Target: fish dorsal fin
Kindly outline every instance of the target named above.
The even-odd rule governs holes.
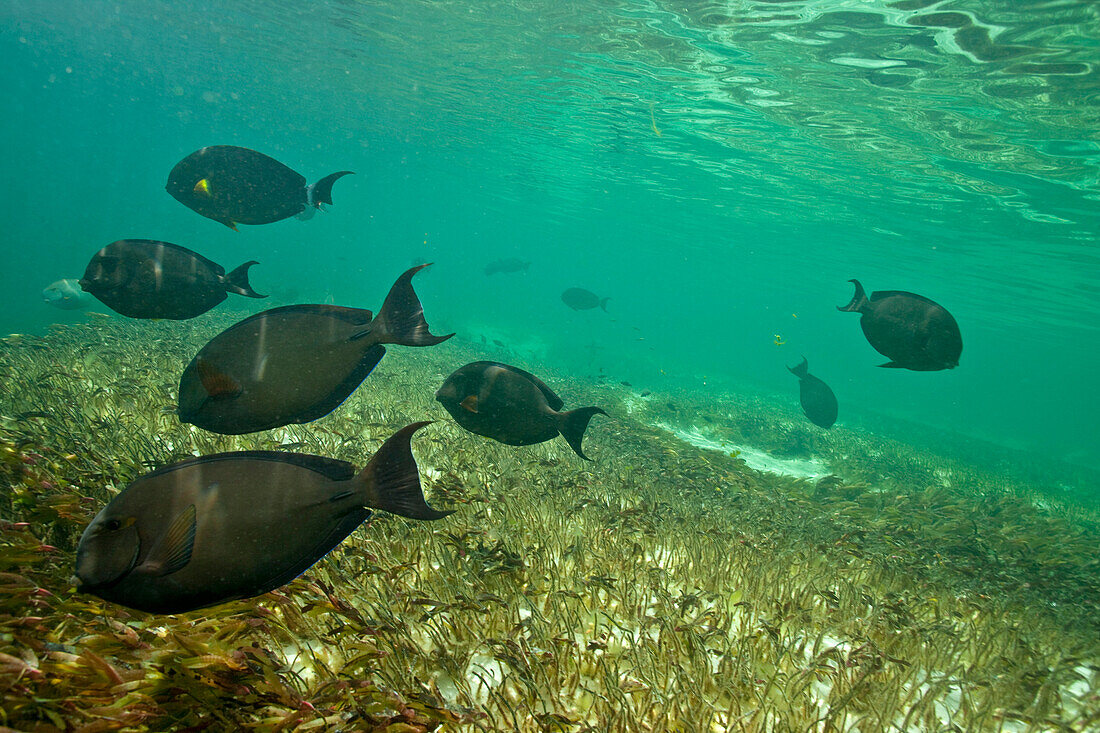
[[[870,301],[879,301],[891,297],[902,297],[911,298],[928,304],[933,306],[940,307],[938,303],[924,296],[906,291],[876,291],[871,294]]]
[[[315,455],[282,451],[257,451],[237,451],[196,457],[157,469],[145,475],[146,479],[202,464],[227,461],[253,460],[286,463],[304,468],[322,475],[335,481],[343,481],[352,478],[356,473],[355,467],[346,461]]]
[[[201,358],[195,363],[202,386],[212,400],[232,398],[240,395],[242,391],[240,383],[220,371],[209,362]]]
[[[478,395],[470,395],[460,402],[460,406],[472,413],[478,413]]]
[[[225,270],[218,264],[198,253],[185,247],[168,242],[158,240],[138,239],[117,240],[113,245],[127,245],[141,249],[149,250],[160,248],[178,253],[182,256],[196,260],[216,273],[221,273]]]
[[[189,563],[193,552],[196,530],[196,507],[190,503],[174,520],[158,543],[151,551],[143,564],[148,571],[159,576],[169,575],[180,570]]]
[[[296,304],[269,309],[253,315],[231,326],[229,330],[240,328],[252,322],[277,316],[298,315],[312,315],[330,317],[356,325],[366,325],[372,321],[373,315],[370,310],[325,304]]]
[[[551,410],[556,412],[561,410],[564,405],[564,401],[549,388],[544,382],[534,375],[517,367],[498,362],[491,361],[475,362],[475,364],[483,367],[496,366],[522,376],[532,382],[543,394]]]

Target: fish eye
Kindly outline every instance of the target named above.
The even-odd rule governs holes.
[[[112,519],[105,524],[105,528],[109,531],[115,531],[119,530],[122,526],[121,520],[116,519]]]

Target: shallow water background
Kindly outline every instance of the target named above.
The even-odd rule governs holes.
[[[0,123],[5,145],[5,267],[0,268],[0,331],[41,332],[49,322],[82,319],[41,304],[40,289],[60,277],[77,277],[95,250],[120,237],[156,238],[191,247],[229,268],[254,258],[253,285],[284,301],[327,301],[376,309],[377,297],[412,260],[438,263],[417,283],[434,327],[500,340],[517,357],[589,378],[602,373],[640,388],[754,389],[794,400],[797,386],[784,367],[807,355],[812,372],[831,383],[841,402],[841,421],[866,422],[904,436],[910,422],[988,440],[1013,450],[1096,466],[1100,390],[1095,374],[1100,319],[1098,165],[1100,19],[1092,2],[549,2],[248,2],[8,2],[0,5],[1,74],[9,103]],[[291,220],[235,233],[186,209],[163,192],[168,171],[180,157],[206,144],[243,144],[277,157],[313,180],[336,169],[358,171],[335,186],[333,210],[306,223]],[[853,316],[834,309],[850,299],[853,276],[870,290],[911,289],[946,305],[962,326],[965,347],[958,370],[927,374],[880,369]],[[609,313],[568,311],[557,297],[573,285],[610,297]],[[532,260],[528,274],[484,276],[482,267],[501,256]]]

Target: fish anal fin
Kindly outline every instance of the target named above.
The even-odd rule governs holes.
[[[227,399],[239,396],[243,390],[241,386],[236,380],[220,371],[204,359],[199,359],[196,366],[200,380],[204,389],[211,399]]]
[[[146,571],[159,576],[169,575],[182,569],[190,562],[195,542],[197,512],[194,504],[189,504],[173,521],[162,538],[152,550],[143,564]]]
[[[472,413],[478,413],[478,395],[471,395],[460,401],[460,406]]]
[[[906,368],[905,366],[894,361],[891,361],[886,363],[878,365],[881,368]]]
[[[224,221],[223,223],[228,227],[234,231],[239,233],[239,230],[236,223],[232,221]]]

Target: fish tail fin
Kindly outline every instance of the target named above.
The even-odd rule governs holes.
[[[411,450],[411,437],[416,431],[431,423],[426,421],[409,424],[387,439],[356,478],[365,493],[365,505],[412,519],[432,520],[442,518],[454,512],[434,510],[425,500],[420,484],[417,464]]]
[[[248,261],[233,270],[223,277],[223,283],[227,291],[244,296],[256,298],[264,298],[268,296],[256,293],[252,288],[248,279],[248,271],[251,266],[258,264],[258,261]]]
[[[608,415],[605,411],[598,407],[586,407],[560,413],[561,421],[559,431],[577,455],[586,460],[591,460],[582,452],[582,441],[585,432],[593,415],[597,414]]]
[[[605,312],[607,312],[607,303],[611,297],[606,297],[601,299],[599,304],[601,309]]]
[[[332,204],[331,192],[334,182],[346,175],[355,174],[351,171],[340,171],[328,175],[317,181],[313,186],[312,202],[315,207],[319,208],[319,204]]]
[[[531,264],[531,261],[525,261],[522,267],[523,272],[528,272]]]
[[[808,372],[808,360],[803,355],[801,364],[794,367],[788,367],[788,370],[797,377],[801,379],[807,376]]]
[[[373,335],[377,343],[392,343],[409,346],[430,346],[443,342],[455,334],[436,336],[430,333],[429,328],[423,314],[423,307],[411,284],[412,276],[431,263],[409,269],[399,277],[390,290],[376,317],[364,331],[356,334],[351,338],[359,338],[368,334]]]
[[[866,308],[868,301],[863,287],[857,279],[852,279],[848,281],[855,285],[855,292],[850,302],[845,306],[838,306],[837,309],[843,312],[861,312]]]

